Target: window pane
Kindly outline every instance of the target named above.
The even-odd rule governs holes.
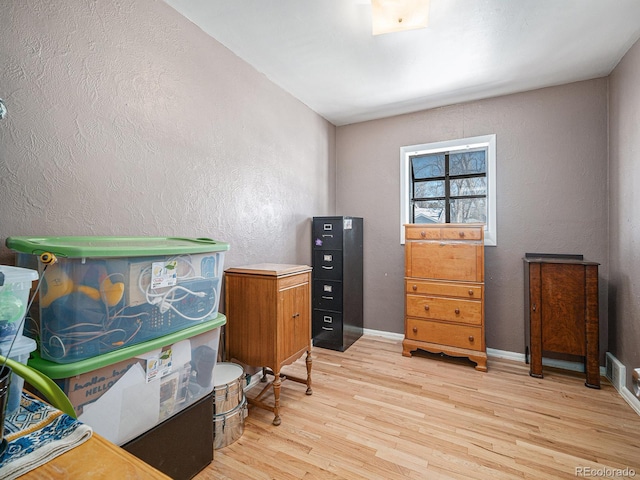
[[[435,154],[416,157],[411,157],[412,173],[414,181],[415,180],[425,179],[437,177],[444,177],[445,173],[445,158],[444,154]]]
[[[487,181],[486,177],[482,177],[478,178],[452,179],[450,183],[450,195],[454,196],[475,195],[486,195],[487,191]]]
[[[486,213],[486,198],[472,198],[468,199],[455,199],[450,202],[450,223],[473,223],[477,222],[486,223],[487,216]]]
[[[422,201],[414,202],[414,208],[413,210],[414,214],[413,223],[445,223],[445,200],[434,200],[432,201]]]
[[[450,175],[462,175],[484,173],[486,174],[486,158],[485,151],[474,151],[472,152],[463,152],[450,154]]]
[[[420,198],[445,197],[445,184],[444,180],[438,180],[434,181],[428,181],[418,182],[414,184],[414,198]]]

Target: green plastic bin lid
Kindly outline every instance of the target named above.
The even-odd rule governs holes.
[[[74,258],[149,256],[208,253],[229,250],[229,244],[208,238],[154,237],[83,236],[27,237],[15,236],[6,238],[6,246],[18,252],[37,255],[47,252],[52,253],[56,256]]]
[[[28,362],[28,366],[44,374],[50,379],[64,379],[85,373],[141,355],[155,349],[161,348],[215,329],[226,324],[226,317],[222,314],[218,313],[216,317],[188,328],[145,342],[116,350],[94,357],[67,364],[59,364],[42,359],[37,350],[33,352]]]

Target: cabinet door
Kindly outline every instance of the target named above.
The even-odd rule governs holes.
[[[309,283],[299,285],[279,291],[279,332],[278,339],[279,355],[280,361],[284,361],[293,355],[305,349],[309,348],[311,336],[310,301]]]
[[[412,277],[479,282],[484,281],[483,260],[483,244],[454,242],[450,243],[434,242],[416,242],[412,241],[405,244],[407,259],[407,276]]]

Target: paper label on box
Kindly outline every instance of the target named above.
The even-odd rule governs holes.
[[[165,262],[152,262],[151,288],[154,289],[173,286],[177,284],[177,260]]]
[[[147,359],[146,370],[146,382],[148,383],[157,378],[160,378],[172,372],[172,349],[168,349],[161,352],[158,356]]]

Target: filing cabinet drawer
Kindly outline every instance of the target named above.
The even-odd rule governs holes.
[[[465,300],[453,298],[435,297],[415,295],[406,295],[406,312],[407,316],[441,320],[465,324],[480,325],[482,321],[482,302],[471,300]]]
[[[437,344],[448,345],[456,347],[480,351],[484,350],[481,327],[464,326],[431,321],[407,318],[405,335],[407,339],[422,341]]]
[[[314,250],[313,252],[314,278],[318,279],[341,280],[342,278],[343,272],[342,251],[330,250]]]
[[[335,218],[328,218],[322,221],[313,222],[313,249],[334,250],[340,250],[343,246],[343,219],[339,217]]]
[[[317,309],[337,311],[342,311],[342,282],[337,281],[314,279],[313,282],[313,308]]]
[[[313,336],[315,344],[331,344],[340,345],[342,342],[343,331],[342,314],[340,313],[320,310],[313,310]]]

